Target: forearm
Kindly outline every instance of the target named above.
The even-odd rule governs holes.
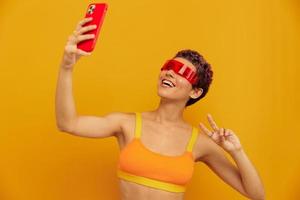
[[[76,117],[77,116],[76,111],[75,104],[73,96],[72,87],[72,69],[68,69],[63,67],[63,61],[60,66],[57,84],[56,90],[55,105],[56,115],[56,119],[57,127],[62,130],[68,127]]]
[[[248,195],[253,199],[258,200],[264,200],[265,198],[264,189],[263,184],[255,168],[244,151],[245,150],[241,149],[230,153],[230,154],[234,160],[239,170],[242,181],[243,186]]]

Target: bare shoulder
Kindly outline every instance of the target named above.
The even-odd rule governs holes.
[[[213,151],[220,148],[219,147],[219,146],[206,135],[206,134],[199,131],[199,133],[195,143],[195,146],[196,162],[205,161],[205,158]]]
[[[134,128],[135,122],[135,116],[136,116],[135,112],[113,112],[115,113],[111,113],[118,121],[119,119],[121,130],[121,132],[116,135],[119,141],[119,143],[127,143],[131,136],[127,134],[131,133]]]
[[[121,122],[125,121],[132,117],[134,114],[133,112],[121,112],[115,111],[117,112],[112,112],[106,115],[108,116],[115,119],[116,120],[120,121]]]
[[[135,118],[136,115],[135,112],[119,112],[117,115],[117,112],[115,118],[119,118],[120,122],[121,131],[117,134],[116,135],[117,140],[119,145],[120,150],[122,150],[130,140],[131,137],[132,139],[132,135],[129,133],[133,132],[134,128]]]
[[[109,114],[112,116],[110,117],[112,117],[119,121],[120,123],[121,129],[121,133],[120,133],[121,135],[122,133],[123,137],[126,132],[125,130],[127,129],[128,125],[132,123],[132,122],[135,117],[135,113],[133,112],[113,112]]]

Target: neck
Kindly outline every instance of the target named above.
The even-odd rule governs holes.
[[[162,124],[170,124],[184,123],[183,114],[185,106],[178,102],[163,101],[165,100],[161,99],[159,104],[158,108],[153,111],[152,112],[154,120]]]

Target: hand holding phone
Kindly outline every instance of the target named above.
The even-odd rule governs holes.
[[[89,4],[87,10],[85,17],[85,18],[89,18],[92,17],[92,20],[86,23],[86,26],[92,25],[96,25],[96,29],[89,31],[86,33],[93,34],[96,36],[92,39],[83,41],[77,44],[77,47],[82,50],[88,52],[89,52],[93,51],[97,41],[99,33],[103,23],[104,19],[108,6],[106,3],[91,3],[93,4]]]
[[[77,43],[94,38],[96,36],[93,34],[83,34],[86,32],[95,29],[96,27],[95,25],[91,25],[83,27],[82,26],[87,23],[87,22],[93,20],[90,18],[84,18],[78,22],[76,29],[73,32],[68,38],[67,44],[65,45],[63,57],[61,65],[65,68],[73,68],[73,66],[81,56],[86,56],[92,54],[89,52],[87,52],[77,48]]]
[[[73,32],[68,38],[68,40],[64,50],[64,53],[61,65],[62,67],[71,69],[80,57],[83,56],[91,55],[91,51],[94,49],[98,34],[104,18],[104,13],[105,13],[103,8],[107,8],[106,3],[105,5],[101,4],[99,9],[95,10],[94,4],[90,4],[86,15],[84,19],[80,20],[77,25],[75,30]],[[98,14],[95,14],[96,10]]]

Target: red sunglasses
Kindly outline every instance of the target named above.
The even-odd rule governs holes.
[[[193,69],[189,67],[185,64],[173,59],[169,59],[171,60],[167,60],[167,61],[163,66],[161,69],[161,71],[164,70],[168,70],[172,69],[175,73],[183,77],[189,81],[192,85],[196,83],[198,80],[196,72],[192,70]]]

